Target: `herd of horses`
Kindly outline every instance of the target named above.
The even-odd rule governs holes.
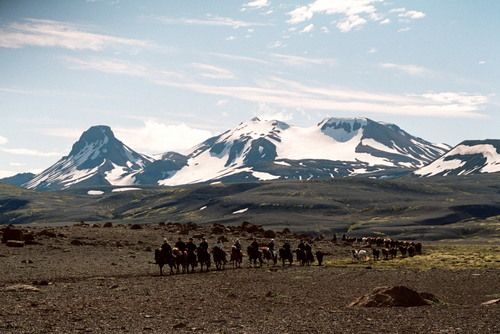
[[[163,275],[163,267],[167,265],[170,269],[170,274],[183,273],[192,273],[199,264],[201,272],[208,272],[213,260],[216,270],[224,270],[228,262],[235,268],[240,268],[243,262],[243,251],[236,246],[232,246],[229,256],[225,250],[220,247],[215,246],[210,251],[204,248],[198,247],[194,250],[181,251],[177,248],[173,248],[172,251],[166,251],[161,248],[155,249],[155,262],[159,267],[160,271],[160,275]],[[261,247],[255,248],[248,245],[247,254],[250,265],[261,267],[264,263],[276,265],[280,260],[283,266],[287,265],[292,265],[294,261],[294,257],[293,253],[295,253],[297,262],[305,266],[311,265],[317,259],[318,265],[322,265],[323,259],[327,254],[321,251],[314,252],[308,251],[298,248],[292,252],[290,248],[283,247],[276,253],[268,247]]]
[[[167,252],[161,248],[155,249],[155,262],[159,267],[161,276],[163,273],[163,267],[167,265],[170,269],[170,274],[194,272],[196,267],[200,266],[200,272],[208,272],[213,263],[217,270],[223,270],[229,262],[233,268],[241,268],[243,261],[243,252],[239,247],[233,246],[228,254],[223,248],[215,246],[210,250],[206,248],[198,247],[194,250],[180,251],[177,247]],[[351,253],[353,262],[369,261],[372,257],[373,261],[395,259],[400,252],[401,257],[411,257],[422,254],[422,244],[418,242],[397,240],[388,238],[374,237],[353,238],[343,235],[342,240],[343,244],[351,247]],[[290,247],[280,247],[277,253],[268,247],[257,247],[247,246],[247,253],[250,266],[256,266],[261,267],[264,263],[276,265],[280,262],[282,266],[294,264],[294,258],[301,266],[308,266],[317,261],[319,266],[322,265],[324,257],[331,254],[319,250],[315,252],[298,248],[292,251]]]

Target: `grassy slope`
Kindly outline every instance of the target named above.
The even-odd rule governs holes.
[[[348,231],[352,234],[384,234],[404,238],[430,239],[473,238],[500,238],[500,175],[493,174],[470,177],[452,177],[425,179],[407,177],[394,180],[374,180],[363,178],[346,178],[328,181],[284,181],[256,184],[198,185],[170,188],[145,188],[141,191],[114,193],[104,187],[106,194],[100,197],[86,196],[86,190],[76,190],[65,192],[38,193],[0,184],[0,200],[25,200],[29,203],[12,211],[0,206],[0,222],[28,222],[41,221],[52,222],[69,221],[119,220],[149,222],[172,221],[206,223],[220,222],[238,224],[245,220],[278,229],[288,227],[292,229],[325,233],[332,232],[342,233]],[[249,208],[245,214],[231,214],[243,208]]]

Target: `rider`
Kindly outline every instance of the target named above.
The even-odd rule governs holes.
[[[202,242],[200,243],[199,248],[205,251],[208,251],[208,247],[209,247],[207,242],[205,238],[202,238]]]
[[[274,253],[274,248],[275,246],[274,239],[271,239],[267,246],[270,252],[274,259],[275,254]]]
[[[186,245],[179,236],[177,243],[176,241],[175,246],[178,250],[179,248],[179,251],[184,252],[186,249]]]
[[[296,247],[302,251],[305,251],[305,247],[306,247],[303,240],[301,239],[298,246]]]
[[[163,244],[161,246],[161,250],[166,253],[171,253],[172,249],[172,248],[168,242],[167,238],[164,238],[163,240]]]
[[[312,248],[309,242],[306,241],[305,246],[304,244],[304,249],[306,257],[307,257],[311,258],[312,256]]]
[[[285,240],[284,245],[283,243],[283,248],[286,252],[290,252],[291,250],[291,246],[288,240]]]
[[[239,239],[236,239],[233,245],[238,251],[241,251],[241,245]]]
[[[253,250],[258,251],[259,245],[256,238],[254,238],[252,244],[251,242],[250,246]]]
[[[189,238],[189,240],[185,247],[188,252],[190,252],[194,253],[196,249],[196,246],[193,241],[193,238]]]
[[[223,250],[223,244],[221,239],[218,239],[217,243],[215,244],[214,248],[220,248],[218,249]]]

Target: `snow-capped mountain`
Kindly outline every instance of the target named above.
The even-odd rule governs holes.
[[[459,144],[444,155],[426,166],[414,172],[417,175],[426,177],[439,175],[443,176],[456,175],[466,175],[484,173],[491,173],[500,172],[500,140],[468,140]]]
[[[27,188],[41,190],[59,190],[71,187],[80,187],[106,185],[131,185],[136,183],[135,176],[147,166],[152,163],[153,159],[136,152],[124,144],[115,137],[110,127],[106,126],[93,126],[83,133],[80,138],[73,146],[69,155],[62,158],[56,163],[23,185]]]
[[[254,119],[240,124],[235,128],[205,141],[193,149],[192,153],[187,156],[187,164],[178,171],[159,181],[159,185],[176,185],[222,179],[237,181],[251,180],[292,179],[306,179],[343,176],[378,172],[382,170],[421,167],[439,157],[450,148],[446,145],[436,145],[419,138],[412,136],[395,125],[376,122],[366,118],[343,119],[329,118],[312,127],[291,126],[281,121],[271,121]]]

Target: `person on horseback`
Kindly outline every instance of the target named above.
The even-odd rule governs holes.
[[[250,246],[254,251],[258,251],[259,247],[259,245],[256,238],[254,238],[252,244],[251,242]]]
[[[301,239],[298,246],[296,247],[302,251],[305,251],[305,245],[303,240]]]
[[[179,236],[177,243],[176,241],[175,246],[178,249],[182,252],[184,252],[186,249],[186,245]]]
[[[199,248],[203,250],[203,251],[207,251],[208,252],[209,245],[208,244],[205,238],[202,238],[202,242],[199,244]]]
[[[189,252],[190,252],[194,253],[196,249],[196,246],[193,241],[193,238],[189,238],[189,240],[188,242],[185,246],[186,250]]]
[[[170,254],[172,252],[172,248],[168,242],[168,241],[165,237],[163,240],[163,244],[161,245],[161,249],[164,254]]]
[[[275,246],[274,239],[271,239],[267,246],[274,260],[275,256],[274,249]]]
[[[288,253],[289,252],[291,252],[291,246],[288,240],[285,240],[285,241],[282,248]]]
[[[241,245],[239,239],[236,239],[233,245],[238,251],[241,251]]]
[[[219,239],[215,245],[214,248],[219,248],[217,249],[223,250],[224,248],[223,249],[223,244],[221,239]]]

